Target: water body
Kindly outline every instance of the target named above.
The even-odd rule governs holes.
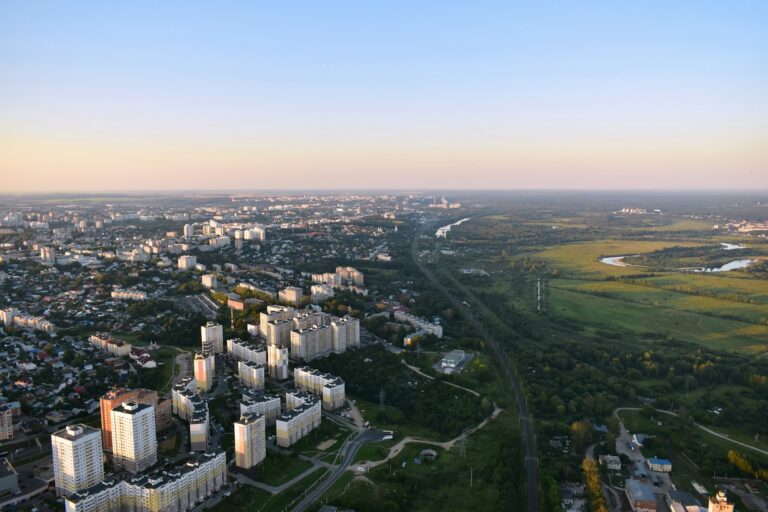
[[[702,268],[691,270],[694,272],[700,273],[719,272],[724,272],[748,267],[754,260],[748,259],[741,259],[732,261],[720,267],[714,268]]]
[[[675,270],[699,273],[724,272],[748,267],[753,261],[752,259],[739,259],[727,263],[718,268],[680,268]],[[609,265],[621,267],[628,267],[645,268],[638,265],[632,265],[624,262],[623,259],[628,256],[616,256],[614,257],[605,257],[598,260],[602,263]]]
[[[454,223],[441,227],[436,231],[435,236],[439,238],[446,238],[448,234],[453,226],[457,226],[471,219],[469,218],[464,218]]]
[[[735,250],[742,249],[746,248],[742,245],[725,243],[721,243],[720,245],[722,245],[724,250],[728,251],[730,250]]]
[[[616,257],[606,257],[599,259],[600,262],[608,265],[622,267],[626,267],[631,266],[626,263],[622,260],[627,256],[618,256]]]

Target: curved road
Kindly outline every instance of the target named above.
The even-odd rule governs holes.
[[[467,320],[485,340],[499,364],[514,394],[516,400],[519,420],[521,424],[525,454],[527,508],[528,512],[539,512],[539,487],[538,460],[532,423],[527,404],[520,382],[513,371],[507,354],[487,330],[461,302],[458,298],[450,293],[435,276],[431,271],[424,266],[417,256],[417,248],[418,240],[423,230],[419,230],[414,236],[411,248],[411,256],[414,262],[423,274],[457,310],[462,312]]]
[[[365,430],[361,430],[350,442],[348,438],[340,452],[344,452],[343,458],[340,464],[334,467],[329,477],[325,479],[305,496],[292,510],[295,512],[302,512],[312,505],[323,496],[328,489],[344,474],[354,459],[357,452],[362,445],[368,441],[371,436],[378,436],[373,431]]]

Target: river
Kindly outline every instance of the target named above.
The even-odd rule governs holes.
[[[436,231],[435,236],[439,238],[446,238],[452,227],[457,226],[471,219],[469,218],[464,218],[454,223],[441,227]]]

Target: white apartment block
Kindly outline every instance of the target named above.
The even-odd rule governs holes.
[[[172,413],[184,419],[188,419],[189,415],[188,410],[188,393],[193,395],[197,387],[195,377],[186,377],[173,386],[171,394],[172,396]]]
[[[296,315],[292,318],[292,325],[293,329],[306,329],[315,326],[325,326],[329,325],[333,317],[326,313],[309,309],[305,309],[303,310],[297,311]]]
[[[238,375],[240,383],[244,386],[258,390],[263,390],[265,385],[265,376],[264,367],[260,364],[248,361],[238,361]]]
[[[146,292],[132,290],[116,289],[111,292],[111,298],[118,300],[122,300],[143,301],[147,299],[147,295]]]
[[[276,445],[283,447],[288,447],[294,444],[320,425],[321,417],[321,408],[320,401],[309,394],[308,397],[304,403],[284,413],[277,419],[276,426]]]
[[[315,304],[321,303],[328,299],[333,298],[335,293],[333,287],[328,284],[316,284],[311,286],[311,302]]]
[[[276,320],[291,320],[297,313],[295,309],[291,307],[275,305],[268,305],[266,313],[260,313],[259,321],[261,335],[266,337],[267,333],[267,326],[268,322]]]
[[[223,326],[217,323],[208,321],[205,326],[201,326],[201,339],[202,351],[209,353],[216,354],[224,352],[224,343]]]
[[[104,471],[101,436],[100,430],[84,425],[71,425],[51,435],[52,451],[52,462],[57,495],[67,496],[95,485],[102,481],[104,477]]]
[[[183,236],[186,238],[191,238],[194,234],[194,226],[191,224],[185,224],[183,228]]]
[[[205,452],[207,450],[209,429],[209,413],[207,403],[204,407],[198,408],[195,410],[189,421],[189,425],[190,447],[191,451]]]
[[[276,346],[277,345],[268,345],[267,349],[268,359],[268,366],[269,374],[272,379],[283,380],[289,378],[289,369],[288,365],[289,353],[288,348]]]
[[[291,320],[281,320],[276,320],[267,321],[265,335],[266,341],[268,346],[273,346],[287,347],[290,343],[290,335],[293,324]]]
[[[216,275],[212,274],[203,275],[201,279],[202,285],[209,289],[215,289],[218,285],[218,281]]]
[[[111,337],[109,334],[102,333],[99,333],[89,336],[88,341],[98,348],[116,356],[121,357],[130,355],[133,346],[128,342]]]
[[[249,342],[236,338],[227,340],[227,351],[234,361],[250,361],[262,365],[262,366],[267,365],[267,353],[266,348],[255,345]]]
[[[157,460],[157,441],[155,429],[155,414],[153,406],[134,402],[125,402],[111,411],[113,462],[116,468],[122,468],[133,473],[141,472],[155,464]]]
[[[215,361],[213,353],[195,353],[193,364],[194,376],[196,381],[197,389],[200,391],[209,391],[212,385],[215,369]]]
[[[397,309],[394,313],[395,320],[408,323],[417,329],[423,330],[427,333],[432,334],[441,339],[443,335],[443,330],[441,325],[436,322],[430,322],[424,319]]]
[[[345,382],[340,378],[305,366],[294,369],[294,382],[297,389],[311,393],[322,399],[322,407],[326,410],[333,410],[344,406],[346,400],[345,391]]]
[[[345,352],[348,348],[360,347],[360,326],[359,319],[349,316],[341,318],[336,318],[331,322],[332,344],[332,352],[339,353]]]
[[[332,350],[332,327],[328,325],[324,326],[313,326],[309,328],[296,330],[291,331],[291,347],[290,356],[293,361],[307,361],[330,354]]]
[[[189,255],[179,256],[177,265],[179,270],[191,270],[195,268],[197,264],[196,256]]]
[[[264,415],[266,426],[273,426],[281,413],[281,400],[279,395],[270,395],[254,391],[245,391],[242,396],[240,407],[240,415],[244,416],[253,414]]]
[[[297,306],[301,304],[303,297],[303,290],[299,287],[291,286],[279,291],[278,298],[281,302],[285,302]]]
[[[65,512],[177,512],[190,510],[223,487],[227,480],[226,456],[224,452],[202,454],[195,459],[177,467],[148,474],[135,476],[127,480],[110,479],[65,499]]]
[[[234,423],[234,434],[235,442],[234,446],[235,456],[235,463],[238,468],[248,469],[260,463],[266,458],[265,416],[257,414],[246,415],[241,416],[240,420]]]

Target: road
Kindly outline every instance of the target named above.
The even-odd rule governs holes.
[[[504,374],[515,396],[522,433],[525,453],[527,508],[528,512],[539,512],[539,485],[538,460],[532,423],[527,404],[520,382],[512,368],[509,357],[498,342],[490,334],[483,324],[476,319],[472,313],[455,295],[451,294],[437,278],[419,259],[417,255],[417,246],[421,231],[417,231],[413,239],[411,249],[411,256],[414,262],[430,283],[438,289],[444,297],[456,310],[461,311],[465,318],[486,342]]]
[[[480,397],[480,395],[477,391],[443,380],[439,381],[453,387],[470,393],[477,397]],[[426,378],[432,380],[436,378],[425,373],[417,367],[408,364],[402,359],[402,363],[411,370],[420,375]]]
[[[369,430],[361,430],[350,442],[349,437],[339,452],[344,454],[341,463],[333,469],[330,476],[324,480],[305,496],[303,500],[293,508],[293,512],[302,512],[312,505],[323,496],[328,489],[344,474],[354,459],[357,452],[362,445],[372,440],[380,440],[380,433]]]

